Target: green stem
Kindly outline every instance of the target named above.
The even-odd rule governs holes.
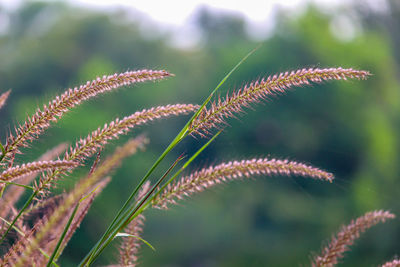
[[[31,186],[20,184],[12,182],[0,180],[0,183],[4,183],[8,185],[13,185],[29,189],[34,190],[35,190],[35,188]]]
[[[0,157],[0,163],[2,161],[6,154],[6,151],[3,145],[0,143],[0,147],[2,154]]]
[[[80,202],[78,202],[75,207],[69,219],[61,236],[52,254],[49,259],[48,263],[47,263],[46,267],[50,267],[54,259],[58,253],[58,251],[65,237],[74,218],[79,207]]]
[[[34,191],[28,200],[27,200],[22,208],[15,218],[13,220],[2,237],[0,241],[0,245],[3,242],[9,232],[15,224],[16,222],[22,214],[28,207],[35,197],[37,196],[38,192],[39,191]]]

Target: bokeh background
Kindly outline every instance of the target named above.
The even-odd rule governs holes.
[[[49,148],[63,141],[73,142],[105,123],[144,108],[175,103],[201,103],[224,75],[248,52],[261,43],[262,47],[236,71],[222,88],[222,92],[231,91],[259,77],[297,68],[341,66],[370,70],[374,75],[366,81],[331,82],[316,86],[299,88],[259,105],[236,119],[229,120],[230,125],[193,165],[193,169],[229,160],[268,156],[293,159],[315,165],[335,173],[336,179],[333,184],[293,177],[259,177],[250,180],[233,182],[199,194],[166,211],[148,210],[143,238],[157,248],[156,252],[143,245],[141,252],[141,266],[308,266],[310,257],[344,223],[373,209],[388,209],[400,216],[400,86],[399,82],[400,46],[400,5],[398,1],[377,1],[350,1],[337,5],[304,2],[296,8],[274,6],[273,16],[265,27],[268,31],[256,32],[240,12],[227,12],[204,6],[196,10],[187,22],[189,39],[184,40],[167,27],[151,20],[148,15],[120,6],[101,8],[64,2],[21,2],[11,8],[0,3],[0,93],[12,87],[12,94],[5,108],[0,111],[1,142],[5,140],[7,131],[41,105],[67,88],[79,85],[100,75],[144,68],[165,69],[177,75],[165,81],[138,85],[99,97],[76,108],[31,146],[18,161],[27,161],[35,158]],[[184,117],[158,121],[142,127],[112,143],[103,154],[132,136],[145,132],[152,141],[146,150],[126,160],[122,168],[115,172],[111,183],[97,200],[61,258],[61,266],[75,266],[96,242],[139,180],[188,119]],[[368,230],[346,256],[342,266],[375,266],[400,254],[400,221],[396,219]],[[159,175],[182,151],[190,155],[205,139],[190,139],[178,147],[159,170]],[[115,263],[118,251],[110,246],[101,256],[95,266]],[[81,168],[68,178],[61,181],[56,191],[68,190],[86,170]]]

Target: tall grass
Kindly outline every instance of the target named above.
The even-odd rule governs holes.
[[[81,261],[78,266],[90,266],[115,237],[121,236],[120,258],[115,260],[121,266],[136,266],[140,245],[147,242],[140,237],[145,219],[144,215],[145,209],[156,208],[166,209],[189,196],[203,191],[213,186],[235,180],[258,176],[298,176],[333,182],[333,174],[307,164],[289,160],[259,157],[226,162],[204,168],[182,177],[182,173],[196,158],[223,130],[227,120],[255,104],[276,95],[284,94],[291,88],[332,80],[366,79],[370,72],[348,68],[311,68],[276,74],[250,83],[224,98],[217,96],[217,91],[236,68],[253,52],[242,59],[222,80],[201,105],[193,104],[178,104],[156,107],[135,112],[123,118],[109,122],[68,147],[64,143],[52,149],[34,162],[22,163],[21,148],[30,146],[44,131],[55,123],[67,112],[84,101],[103,93],[125,86],[143,82],[164,79],[174,75],[164,70],[147,70],[131,71],[98,78],[79,87],[69,89],[45,105],[8,133],[5,144],[0,144],[0,187],[2,197],[0,201],[0,223],[1,245],[8,248],[2,255],[1,266],[58,266],[57,262],[71,237],[82,221],[95,198],[110,181],[112,171],[123,163],[124,159],[144,148],[149,141],[144,135],[137,135],[100,162],[100,152],[110,142],[150,121],[190,113],[194,114],[150,168],[141,180],[98,241]],[[373,211],[343,227],[319,256],[313,258],[312,266],[334,266],[359,234],[375,224],[394,217],[390,212]],[[158,180],[150,182],[149,177],[173,148],[184,139],[198,135],[209,139],[199,150],[189,157],[182,156],[175,160]],[[71,191],[58,195],[50,194],[60,178],[68,178],[78,166],[88,165],[87,158],[97,155],[87,174],[80,179]],[[32,193],[18,211],[16,205],[26,189]],[[0,94],[0,109],[5,103],[11,91]],[[383,266],[395,266],[396,259]]]

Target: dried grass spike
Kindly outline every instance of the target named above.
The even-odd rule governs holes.
[[[360,234],[364,232],[371,227],[381,222],[384,222],[388,219],[392,219],[396,216],[387,211],[377,210],[379,211],[375,211],[369,212],[355,220],[352,220],[349,225],[342,226],[341,230],[334,236],[332,238],[327,246],[323,248],[321,255],[314,257],[312,264],[313,267],[330,267],[334,266],[338,263],[340,259],[344,257],[344,253],[349,250],[349,246],[353,245],[354,241],[359,238]]]
[[[80,164],[78,162],[70,160],[57,160],[55,161],[41,161],[24,164],[10,168],[6,170],[0,174],[0,180],[6,182],[10,182],[14,181],[19,178],[32,173],[37,172],[42,172],[47,170],[60,169],[67,170],[76,167]]]
[[[23,221],[33,223],[31,224],[35,224],[37,223],[42,219],[51,215],[57,207],[64,199],[66,195],[65,193],[64,193],[49,197],[45,199],[38,203],[23,215]]]
[[[387,262],[380,266],[383,267],[400,267],[400,260],[398,259],[394,259],[393,261]]]
[[[138,147],[142,146],[144,141],[146,140],[142,135],[136,139],[132,139],[123,146],[116,149],[114,153],[95,169],[93,173],[80,181],[68,195],[66,196],[64,201],[59,205],[48,219],[48,220],[38,231],[30,243],[26,248],[23,255],[18,260],[16,267],[21,266],[25,266],[33,254],[37,252],[37,250],[42,242],[47,239],[50,232],[51,234],[53,228],[60,224],[70,211],[82,197],[85,194],[101,179],[109,174],[113,169],[121,164],[123,159],[135,153]]]
[[[7,100],[9,95],[11,92],[11,90],[9,90],[5,92],[0,95],[0,109],[4,106]]]
[[[130,129],[156,119],[173,115],[177,115],[186,114],[197,109],[198,105],[186,104],[178,104],[174,105],[161,106],[136,112],[133,114],[122,119],[117,119],[108,124],[105,124],[102,129],[98,128],[85,138],[81,139],[76,143],[75,148],[65,155],[65,159],[72,159],[81,161],[87,157],[92,155],[101,147],[108,143],[109,140],[116,139],[121,135],[127,133]]]
[[[250,104],[259,102],[272,96],[281,94],[285,92],[291,87],[295,86],[308,85],[312,82],[317,83],[329,80],[338,80],[350,78],[361,79],[366,79],[370,73],[366,71],[349,69],[344,69],[340,68],[328,68],[322,69],[316,68],[302,69],[295,71],[276,74],[265,79],[255,81],[234,92],[223,100],[219,97],[211,103],[210,108],[205,108],[193,122],[190,129],[190,133],[202,136],[207,135],[212,128],[216,128],[225,123],[225,119],[229,117],[233,117],[235,113],[241,113],[244,108],[250,107]]]
[[[199,107],[198,105],[186,104],[177,104],[173,105],[161,106],[136,112],[133,114],[122,119],[117,119],[108,124],[105,124],[103,128],[99,128],[91,133],[86,138],[82,138],[76,142],[75,147],[70,149],[64,156],[64,160],[71,160],[83,162],[86,158],[95,154],[98,150],[106,145],[110,140],[117,139],[120,135],[125,134],[134,127],[141,125],[153,120],[174,115],[179,115],[186,114],[195,110]],[[40,182],[37,186],[37,190],[42,193],[60,177],[64,173],[61,171],[55,171],[44,175],[40,178]]]
[[[2,199],[0,199],[0,217],[6,218],[9,210],[13,208],[25,190],[25,188],[18,186],[10,185],[5,192]],[[67,143],[63,143],[59,145],[48,151],[40,157],[37,161],[48,161],[58,157],[61,153],[65,151],[67,147]],[[31,183],[31,181],[38,175],[34,173],[20,178],[18,181],[19,184],[27,185]]]
[[[122,238],[123,240],[121,246],[119,250],[120,256],[120,266],[133,266],[131,267],[137,266],[138,258],[138,253],[141,245],[141,241],[136,237],[140,236],[143,231],[143,227],[145,219],[145,217],[143,214],[139,214],[135,219],[131,221],[125,229],[126,233],[130,234],[131,236]]]
[[[10,162],[14,155],[19,152],[19,148],[22,147],[27,146],[27,142],[37,138],[45,129],[49,127],[51,122],[56,122],[63,114],[83,101],[102,93],[124,86],[139,82],[161,79],[172,75],[164,70],[140,70],[138,71],[131,71],[98,78],[79,87],[69,89],[60,96],[58,96],[52,101],[51,101],[41,109],[39,108],[34,115],[30,117],[21,125],[15,130],[15,135],[11,134],[8,136],[5,149],[6,151],[5,158],[7,162]]]
[[[32,233],[25,236],[19,238],[17,242],[13,244],[13,245],[7,252],[0,260],[0,266],[3,267],[13,267],[20,256],[23,252],[25,248],[30,241],[29,239],[33,233],[33,230]]]
[[[177,199],[182,199],[196,192],[200,192],[209,187],[229,181],[239,179],[243,177],[250,177],[256,175],[294,175],[308,177],[332,182],[333,178],[332,174],[310,166],[305,164],[287,160],[283,160],[263,158],[238,161],[233,161],[202,169],[182,178],[178,181],[168,185],[163,192],[154,199],[152,204],[156,207],[166,209],[168,204],[175,204]]]

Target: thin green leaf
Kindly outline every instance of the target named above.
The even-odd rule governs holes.
[[[25,236],[25,233],[17,227],[16,226],[12,226],[12,230],[13,229],[19,234],[23,236]],[[11,225],[11,223],[5,219],[1,217],[0,216],[0,220],[1,220],[7,224],[7,225]]]
[[[77,203],[69,219],[61,236],[52,254],[49,259],[49,261],[46,266],[46,267],[50,267],[51,264],[56,256],[57,256],[59,248],[60,248],[63,241],[66,235],[73,220],[79,207],[80,202],[78,203]]]
[[[8,185],[13,185],[26,188],[28,189],[35,190],[35,188],[31,186],[20,184],[12,182],[0,180],[0,183],[4,183]]]
[[[32,193],[32,194],[21,209],[19,213],[17,215],[13,220],[3,235],[0,241],[0,245],[3,242],[9,232],[15,224],[16,222],[22,214],[28,207],[33,200],[37,195],[39,193],[37,190]]]
[[[0,141],[0,149],[2,153],[0,156],[0,162],[2,161],[6,153],[5,149]],[[3,188],[2,186],[0,193],[0,197],[2,197],[6,187],[5,185]]]
[[[4,146],[0,143],[0,149],[2,153],[0,157],[0,163],[2,161],[6,153]]]
[[[156,251],[156,250],[149,242],[138,236],[129,234],[127,233],[117,233],[117,235],[113,238],[120,237],[132,237],[136,238],[144,243],[154,251]]]
[[[190,127],[194,119],[198,117],[200,113],[205,107],[216,93],[218,90],[226,81],[237,68],[250,56],[257,50],[261,47],[261,44],[260,44],[241,59],[230,71],[220,82],[207,98],[203,103],[196,113],[195,113],[186,125],[182,131],[186,130],[185,131],[184,134],[188,134],[186,132]]]

